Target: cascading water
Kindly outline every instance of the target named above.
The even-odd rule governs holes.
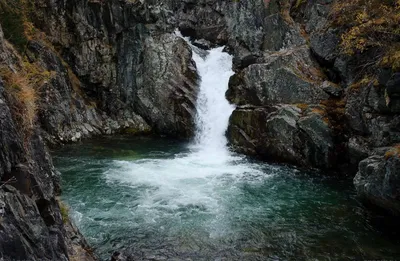
[[[198,207],[208,213],[218,213],[221,207],[218,199],[221,186],[221,181],[229,177],[237,178],[246,174],[256,176],[267,176],[253,165],[241,160],[244,158],[232,154],[228,149],[225,134],[230,116],[234,108],[225,98],[225,93],[228,87],[229,77],[233,75],[232,66],[232,57],[223,51],[223,46],[210,50],[205,56],[203,51],[193,46],[193,57],[201,80],[197,103],[196,132],[194,140],[188,147],[188,152],[175,154],[173,159],[145,159],[134,162],[122,161],[114,162],[120,169],[119,175],[115,175],[115,169],[111,170],[107,175],[110,180],[126,182],[139,189],[144,185],[153,187],[152,193],[146,193],[140,206],[148,219],[151,215],[155,219],[166,214],[159,211],[159,208],[173,210],[188,206]],[[229,190],[229,186],[222,190]]]
[[[225,93],[227,89],[230,76],[233,76],[232,65],[232,57],[228,54],[223,52],[223,47],[221,47],[210,50],[204,59],[197,53],[195,48],[193,48],[193,58],[197,66],[198,72],[201,78],[200,89],[197,105],[197,113],[196,123],[197,131],[195,139],[195,144],[203,153],[211,158],[226,156],[227,152],[226,143],[225,132],[228,125],[229,118],[234,108],[225,98]]]
[[[55,162],[63,177],[63,198],[71,207],[71,214],[79,227],[96,251],[104,260],[108,260],[113,251],[122,249],[133,255],[135,260],[301,260],[318,259],[325,260],[327,256],[340,259],[357,259],[360,255],[374,259],[392,259],[399,255],[398,245],[381,237],[381,233],[372,230],[361,222],[365,215],[350,196],[353,192],[341,183],[335,186],[335,180],[309,178],[304,174],[298,176],[299,171],[290,168],[249,161],[245,158],[228,151],[225,133],[233,108],[224,97],[231,74],[232,58],[219,47],[208,51],[207,55],[193,47],[193,55],[201,80],[197,103],[196,138],[188,145],[166,140],[121,137],[107,138],[79,145],[66,146],[56,154]],[[380,251],[383,255],[375,255]]]

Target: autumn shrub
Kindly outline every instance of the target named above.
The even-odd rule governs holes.
[[[400,12],[400,0],[355,0],[343,1],[337,0],[333,5],[331,15],[331,19],[334,25],[344,28],[344,32],[341,36],[341,48],[343,52],[348,55],[353,55],[357,53],[362,53],[373,48],[379,49],[379,55],[376,60],[375,65],[390,67],[395,70],[400,69]]]

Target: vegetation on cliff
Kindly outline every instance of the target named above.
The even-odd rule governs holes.
[[[332,20],[334,25],[338,26],[344,30],[341,36],[341,47],[343,52],[348,55],[353,55],[365,52],[374,48],[374,56],[370,63],[363,66],[369,72],[373,72],[377,66],[390,68],[394,71],[400,71],[400,0],[353,0],[351,1],[336,1],[332,8]]]

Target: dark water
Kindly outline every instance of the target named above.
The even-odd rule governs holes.
[[[162,139],[115,137],[95,140],[68,146],[54,152],[55,164],[62,174],[63,186],[62,199],[71,206],[70,214],[95,251],[106,261],[114,250],[126,249],[139,260],[327,260],[400,259],[399,237],[396,231],[385,227],[389,220],[370,213],[357,202],[350,180],[324,177],[315,173],[304,173],[292,168],[250,161],[237,155],[210,155],[197,151],[186,144]]]

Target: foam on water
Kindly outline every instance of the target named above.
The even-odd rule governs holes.
[[[114,165],[106,174],[109,182],[117,182],[134,187],[137,191],[141,191],[140,208],[146,210],[145,216],[155,218],[168,214],[170,210],[175,210],[185,206],[196,206],[208,213],[218,214],[222,207],[220,197],[224,194],[234,194],[232,190],[236,190],[234,184],[250,177],[254,181],[265,178],[266,174],[259,170],[259,165],[253,165],[249,163],[242,157],[231,153],[227,147],[227,141],[225,134],[230,116],[235,107],[225,99],[225,93],[228,87],[229,78],[233,75],[232,66],[232,57],[223,51],[223,46],[210,50],[206,56],[201,55],[201,51],[193,47],[193,57],[201,80],[197,103],[196,132],[194,140],[189,146],[190,152],[177,154],[174,159],[145,159],[134,161],[114,161]]]

